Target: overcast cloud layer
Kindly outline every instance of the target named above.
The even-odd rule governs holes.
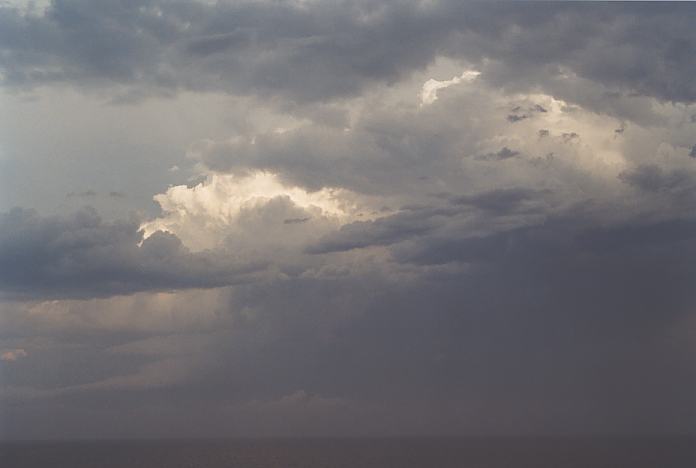
[[[49,3],[4,2],[0,8],[0,389],[0,438],[273,435],[525,434],[696,434],[696,293],[696,60],[696,7],[692,4],[574,4],[350,1],[220,2],[54,0]]]

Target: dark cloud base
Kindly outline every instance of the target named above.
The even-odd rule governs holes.
[[[693,28],[696,8],[690,3],[614,4],[597,5],[530,3],[435,2],[425,5],[415,2],[402,2],[379,7],[369,2],[318,3],[309,8],[289,3],[271,4],[252,2],[207,4],[194,2],[61,0],[52,2],[43,15],[23,14],[9,6],[0,9],[0,43],[5,86],[24,89],[45,84],[70,84],[85,88],[122,88],[121,100],[137,100],[139,96],[160,95],[183,89],[228,91],[233,93],[283,96],[295,101],[316,101],[354,95],[372,83],[397,81],[401,77],[432,62],[437,54],[480,64],[487,58],[492,65],[484,72],[489,80],[503,86],[529,89],[560,76],[564,68],[620,92],[637,93],[671,101],[696,102]],[[513,120],[524,118],[513,114]]]
[[[159,232],[145,239],[137,221],[104,222],[94,210],[86,209],[66,217],[42,217],[32,210],[15,209],[0,216],[0,289],[6,298],[57,298],[102,297],[141,291],[174,290],[184,288],[204,288],[225,286],[244,280],[249,275],[261,269],[263,265],[238,263],[228,255],[212,252],[190,253],[175,235]]]

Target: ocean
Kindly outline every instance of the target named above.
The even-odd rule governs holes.
[[[76,441],[21,441],[0,443],[0,467],[6,468],[455,468],[696,468],[696,439],[688,438],[477,438],[349,438],[341,439],[319,438],[287,439],[142,440]]]

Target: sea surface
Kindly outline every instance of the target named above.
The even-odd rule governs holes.
[[[296,468],[594,468],[696,468],[696,440],[689,438],[382,438],[370,439],[261,439],[77,441],[53,442],[42,441],[0,442],[0,467],[5,468]]]

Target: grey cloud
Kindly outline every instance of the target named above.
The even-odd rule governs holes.
[[[65,196],[68,198],[78,197],[79,198],[91,198],[96,196],[97,194],[95,191],[91,190],[86,190],[88,191],[78,192],[70,192]]]
[[[694,184],[692,176],[686,171],[682,169],[664,170],[660,166],[653,164],[647,164],[628,171],[623,172],[618,176],[622,181],[642,190],[650,192],[673,191],[693,188]]]
[[[605,251],[605,246],[628,247],[639,245],[644,249],[649,246],[659,249],[667,249],[663,254],[677,260],[679,247],[674,242],[690,241],[688,249],[696,248],[696,238],[691,221],[679,219],[650,224],[635,220],[603,229],[596,228],[593,214],[572,211],[550,217],[543,224],[538,224],[538,218],[528,217],[522,226],[511,229],[494,229],[491,218],[480,219],[469,226],[470,234],[463,233],[456,227],[467,213],[459,210],[440,210],[431,208],[396,215],[370,222],[362,222],[346,226],[335,236],[327,236],[313,250],[317,252],[344,250],[374,246],[388,246],[397,261],[428,265],[462,262],[468,263],[513,262],[521,266],[528,261],[541,261],[545,258],[559,260],[564,256],[579,258],[582,250]],[[475,206],[499,217],[514,213],[527,206],[533,209],[523,211],[533,215],[535,205],[527,205],[549,195],[548,191],[515,188],[494,190],[480,194],[453,198],[452,203]],[[639,252],[631,250],[626,259],[651,261],[654,257],[646,250]],[[476,230],[477,226],[488,226],[483,232]],[[674,264],[686,266],[681,260]]]
[[[186,50],[194,55],[206,56],[222,52],[230,48],[244,46],[250,35],[242,31],[235,31],[237,32],[218,34],[192,40],[186,48]]]
[[[688,50],[693,49],[694,37],[688,26],[696,12],[693,5],[667,9],[662,5],[633,5],[628,8],[612,5],[589,9],[576,5],[558,5],[549,9],[538,3],[511,9],[501,4],[495,4],[489,7],[499,13],[492,26],[485,21],[475,30],[480,36],[464,34],[464,38],[477,40],[482,54],[498,60],[488,78],[511,88],[523,88],[534,82],[551,86],[554,80],[562,80],[564,69],[581,77],[624,92],[648,95],[668,100],[693,102],[695,87],[683,78],[693,72],[693,63],[685,66],[682,61],[688,61]],[[660,38],[670,37],[665,44],[656,48]],[[658,71],[663,68],[675,71],[664,76]],[[479,20],[486,16],[480,12]]]
[[[476,208],[494,217],[504,216],[512,214],[523,214],[532,215],[536,212],[541,212],[544,205],[543,199],[550,191],[517,187],[506,189],[496,189],[471,195],[451,197],[448,193],[449,206],[422,206],[404,207],[398,213],[371,221],[355,222],[344,226],[336,232],[325,235],[319,242],[306,249],[310,253],[322,253],[343,251],[376,246],[390,246],[417,239],[428,245],[437,244],[443,240],[443,236],[447,237],[459,234],[458,224],[466,221],[470,223],[469,229],[482,226],[491,219],[481,219],[471,216],[471,208]],[[464,236],[465,243],[472,241]]]
[[[532,226],[466,238],[463,232],[410,235],[419,246],[402,244],[395,259],[425,265],[456,260],[475,263],[478,267],[452,271],[432,281],[428,276],[392,279],[405,264],[390,266],[388,273],[366,270],[344,273],[340,276],[301,276],[236,286],[225,301],[215,300],[216,314],[230,317],[230,322],[207,337],[182,338],[174,349],[172,337],[136,341],[126,336],[113,336],[107,349],[132,351],[82,358],[95,379],[106,361],[123,375],[139,375],[138,383],[154,376],[139,374],[148,355],[193,354],[208,365],[193,369],[191,380],[131,390],[99,388],[79,395],[59,395],[61,408],[100,407],[142,409],[164,399],[172,405],[161,409],[186,421],[206,414],[205,435],[255,433],[263,427],[251,421],[242,428],[235,425],[235,407],[244,406],[254,415],[262,415],[253,408],[261,402],[285,401],[284,396],[323,395],[322,399],[344,402],[357,418],[345,420],[328,410],[312,410],[312,419],[328,417],[327,434],[393,433],[395,428],[422,433],[478,431],[532,434],[545,430],[579,432],[608,430],[628,433],[693,427],[690,408],[693,366],[684,343],[670,331],[686,317],[696,302],[691,286],[696,239],[693,220],[596,228],[584,220],[556,218]],[[15,402],[6,416],[19,430],[32,432],[25,418],[28,405]],[[160,423],[144,429],[132,412],[117,420],[141,434],[150,434],[162,429]],[[55,357],[51,362],[63,370],[86,351],[78,349]],[[280,426],[297,435],[307,428],[299,414]],[[176,423],[171,429],[185,435],[189,426]],[[654,385],[645,383],[646,373],[660,378]],[[630,393],[615,390],[629,383],[636,385]],[[31,406],[57,407],[34,399]],[[17,370],[5,378],[21,379]],[[515,390],[515,403],[509,402],[511,388]],[[106,425],[99,433],[112,431],[114,426]],[[79,424],[67,428],[79,433]],[[528,418],[530,406],[536,418]]]
[[[516,106],[511,110],[512,114],[508,114],[506,118],[508,122],[514,123],[533,117],[529,114],[524,114],[520,113],[522,106]],[[529,107],[528,106],[527,111],[531,113],[545,113],[549,112],[542,106],[538,104],[533,105]]]
[[[690,157],[695,158],[696,158],[696,145],[693,145],[690,150],[689,155]]]
[[[302,218],[288,218],[283,220],[284,225],[285,224],[301,224],[306,222],[310,220],[312,218],[308,217],[304,217]]]
[[[561,247],[562,239],[557,237],[557,233],[540,227],[523,227],[500,232],[496,232],[485,235],[435,237],[425,242],[416,241],[395,247],[395,255],[398,260],[404,262],[411,262],[423,265],[433,265],[453,262],[476,263],[496,263],[511,260],[514,256],[516,261],[523,262],[532,258],[538,249],[543,248],[547,256],[553,256]]]
[[[448,111],[437,114],[417,114],[417,109],[407,109],[402,113],[392,113],[387,109],[373,108],[362,113],[349,131],[317,124],[308,124],[284,133],[270,132],[229,142],[217,143],[200,154],[201,161],[212,170],[243,175],[258,170],[276,173],[287,182],[314,190],[326,187],[343,187],[360,193],[381,194],[406,189],[412,192],[413,186],[403,187],[403,180],[421,180],[425,188],[428,181],[451,173],[447,168],[458,163],[460,150],[471,144],[466,140],[474,130],[462,131],[460,122],[452,120]],[[504,150],[500,155],[505,157],[510,155]]]
[[[526,205],[530,209],[529,203],[539,199],[544,194],[548,192],[527,188],[518,188],[496,189],[473,195],[457,197],[451,200],[453,203],[470,205],[481,209],[498,213],[504,213],[516,210]]]
[[[361,22],[360,17],[374,8],[358,2],[344,7],[322,4],[309,9],[289,4],[266,5],[261,3],[218,4],[141,1],[134,2],[104,1],[98,3],[79,1],[55,1],[43,16],[24,16],[9,8],[2,11],[3,31],[2,43],[7,52],[5,66],[7,84],[21,87],[53,82],[78,82],[89,87],[119,84],[138,89],[159,88],[235,91],[243,93],[284,94],[300,100],[312,100],[355,93],[367,82],[378,80],[393,80],[409,69],[426,65],[432,59],[439,37],[449,33],[434,26],[440,22],[441,12],[420,14],[415,5],[392,6],[372,24]],[[409,48],[397,47],[404,33],[416,39]],[[383,44],[371,54],[364,53],[375,43]]]
[[[342,225],[282,195],[241,208],[233,226],[221,227],[222,246],[212,251],[190,252],[174,234],[158,233],[144,240],[137,221],[105,221],[89,209],[66,216],[46,216],[20,209],[0,215],[0,351],[25,350],[26,357],[2,362],[1,436],[161,436],[285,435],[622,433],[690,433],[694,432],[696,223],[692,217],[694,185],[688,159],[666,157],[658,166],[647,140],[683,151],[692,143],[689,128],[656,128],[650,98],[694,102],[693,5],[464,4],[460,2],[402,2],[377,7],[368,2],[245,3],[55,0],[45,16],[24,16],[11,9],[0,9],[0,66],[6,86],[24,89],[52,84],[106,93],[123,102],[188,90],[255,94],[298,119],[290,130],[241,133],[199,155],[206,170],[244,174],[269,170],[290,186],[348,188],[345,203],[365,202],[373,215],[381,205],[383,217]],[[361,114],[342,100],[378,83],[392,84],[427,65],[440,54],[483,72],[475,82],[450,87],[432,105],[368,103]],[[561,119],[581,115],[577,126],[545,122],[557,108],[506,99],[519,90],[553,94],[568,101]],[[628,169],[616,179],[593,150],[597,132],[601,143],[624,155]],[[620,139],[611,138],[618,122],[593,111],[642,120]],[[187,222],[196,233],[208,235],[210,216],[196,212]],[[531,116],[518,126],[506,123],[507,114]],[[542,165],[519,155],[551,154]],[[189,179],[189,196],[208,181]],[[563,145],[580,137],[568,127],[583,133],[583,145]],[[392,86],[377,101],[405,91]]]
[[[690,253],[693,248],[692,244],[696,238],[696,221],[689,219],[674,219],[666,221],[644,224],[637,223],[633,225],[619,226],[608,228],[592,228],[577,237],[582,247],[600,253],[606,253],[610,251],[623,251],[639,248],[647,250],[651,248],[656,249],[662,248],[671,244],[675,247],[682,243],[686,253]],[[678,255],[676,250],[669,253],[669,255]]]
[[[525,114],[520,115],[514,114],[509,114],[507,117],[508,122],[515,123],[528,118],[529,116]]]
[[[558,273],[572,277],[578,274],[583,276],[604,267],[608,269],[607,274],[635,275],[635,281],[644,281],[648,284],[664,274],[684,279],[695,273],[689,259],[696,251],[696,235],[693,220],[673,220],[649,224],[636,222],[605,228],[598,228],[584,221],[555,216],[542,223],[481,235],[454,237],[435,236],[402,243],[394,247],[395,258],[400,261],[428,265],[461,262],[481,265],[481,275],[506,275],[502,272],[511,269],[522,271],[528,267],[535,271],[539,278]],[[679,292],[681,299],[660,297],[671,304],[690,303],[695,299],[684,289]],[[660,299],[656,298],[651,303],[658,304]],[[686,310],[679,306],[680,314]],[[583,281],[590,281],[588,276]]]
[[[4,384],[27,389],[2,396],[13,400],[3,416],[17,434],[45,434],[59,422],[64,434],[80,435],[86,426],[73,413],[99,407],[110,415],[128,409],[117,425],[99,425],[95,416],[83,415],[99,434],[192,435],[185,421],[205,417],[198,436],[263,434],[264,426],[257,418],[268,418],[293,435],[311,433],[312,422],[326,417],[325,434],[393,433],[398,429],[427,434],[476,432],[533,434],[546,430],[577,432],[616,431],[620,433],[691,430],[694,414],[684,410],[692,399],[693,363],[689,357],[690,335],[673,335],[696,305],[693,288],[696,223],[688,218],[656,222],[634,219],[599,228],[594,213],[575,210],[540,218],[525,218],[525,225],[508,228],[509,214],[518,212],[517,202],[532,203],[548,195],[544,190],[516,188],[487,191],[461,198],[442,198],[443,206],[411,206],[383,219],[350,224],[320,240],[311,253],[320,254],[378,246],[392,253],[388,263],[363,258],[335,265],[325,255],[315,270],[245,283],[186,299],[188,292],[179,292],[162,311],[168,318],[184,301],[191,321],[187,332],[151,329],[134,333],[105,328],[97,332],[62,336],[77,346],[53,353],[15,341],[2,347],[27,349],[24,371],[17,366],[3,372]],[[106,225],[87,212],[71,220],[45,220],[27,213],[13,214],[41,232],[44,224],[61,224],[50,237],[83,239],[85,245],[99,233],[108,251],[116,225]],[[141,257],[179,261],[176,239],[166,236]],[[35,327],[10,327],[5,321],[0,338],[38,332]],[[156,402],[167,401],[149,427],[143,427],[144,414]],[[142,298],[131,305],[142,320],[153,313]],[[292,413],[286,405],[314,401],[328,403]],[[122,226],[127,246],[137,241],[134,225]],[[102,271],[90,269],[97,279],[79,278],[90,288],[105,278]],[[50,363],[55,372],[43,377],[37,370],[37,360]],[[125,307],[116,301],[105,324],[113,323]],[[206,313],[213,323],[199,329],[197,313]],[[486,218],[471,218],[473,206],[486,212]],[[644,383],[647,373],[660,379],[654,386]],[[615,391],[629,384],[635,388],[630,394]],[[34,256],[44,263],[45,254],[34,247]],[[177,274],[182,270],[167,262],[167,269]],[[148,275],[130,272],[141,282]],[[80,373],[70,372],[80,360]],[[272,210],[273,220],[285,219]],[[60,408],[73,409],[69,418]],[[234,424],[244,416],[244,428]],[[188,265],[186,272],[201,274]],[[527,417],[532,407],[537,417]],[[516,402],[509,402],[511,388]]]
[[[561,134],[562,140],[566,143],[568,143],[574,140],[576,140],[580,138],[578,134],[575,132],[565,132]]]
[[[93,190],[87,190],[82,192],[70,192],[66,194],[66,198],[95,198],[100,194]],[[106,194],[109,198],[125,198],[126,194],[122,192],[118,191],[111,191]]]
[[[507,147],[504,147],[498,151],[494,153],[488,153],[476,156],[476,159],[481,160],[504,160],[512,158],[519,155],[520,153]]]
[[[293,4],[237,3],[215,4],[148,1],[94,1],[54,1],[44,15],[24,15],[6,6],[0,15],[5,85],[25,88],[55,82],[91,87],[123,86],[144,90],[185,88],[287,96],[295,100],[315,100],[355,94],[370,83],[395,81],[414,70],[423,68],[439,54],[480,63],[487,57],[493,64],[484,74],[490,79],[508,87],[531,87],[548,84],[568,69],[580,76],[613,87],[666,100],[692,102],[696,99],[696,88],[689,78],[695,72],[692,59],[694,6],[689,4],[631,5],[597,5],[590,9],[571,4],[489,4],[442,1],[424,7],[416,2],[403,2],[376,9],[373,5],[359,1],[336,4],[319,4],[307,9]]]
[[[0,216],[0,290],[5,297],[94,297],[133,293],[138,291],[217,287],[242,281],[261,266],[247,263],[237,264],[232,257],[209,252],[190,253],[175,235],[159,232],[144,240],[136,222],[105,222],[92,210],[84,210],[67,217],[42,217],[29,210],[15,209]]]
[[[322,253],[344,251],[373,246],[385,246],[416,236],[422,235],[432,230],[442,222],[438,218],[450,216],[459,210],[449,208],[445,209],[441,208],[413,207],[393,215],[388,216],[372,221],[356,222],[343,226],[336,232],[326,235],[316,244],[311,246],[307,249],[308,253]]]

